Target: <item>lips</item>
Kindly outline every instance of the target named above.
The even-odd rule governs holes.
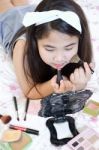
[[[64,64],[54,64],[54,67],[58,69],[60,69],[64,67]]]

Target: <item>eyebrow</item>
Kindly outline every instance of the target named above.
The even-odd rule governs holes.
[[[65,46],[65,47],[69,47],[75,45],[76,43],[77,42],[73,43],[72,43]],[[55,48],[54,46],[48,45],[44,45],[44,47]]]

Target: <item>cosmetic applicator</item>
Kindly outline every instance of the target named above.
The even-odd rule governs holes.
[[[30,100],[29,99],[28,97],[27,99],[25,108],[25,112],[24,121],[26,120],[27,113]]]
[[[64,79],[63,78],[61,74],[61,70],[57,69],[57,77],[56,82],[60,87],[60,81]]]
[[[17,100],[15,96],[13,98],[15,108],[17,115],[17,119],[19,122],[19,116],[18,111]]]
[[[6,124],[10,122],[12,118],[10,117],[12,116],[6,115],[0,115],[0,119],[4,125],[5,124]]]
[[[60,87],[60,81],[64,79],[63,78],[61,72],[61,68],[60,70],[57,66],[57,77],[56,82]],[[72,63],[73,62],[78,63],[79,60],[80,62],[80,57],[79,59],[78,55],[74,55],[71,60],[70,62]]]
[[[78,63],[80,60],[82,65],[83,65],[83,61],[81,60],[77,54],[73,56],[70,62],[71,63]],[[95,73],[94,72],[94,71],[90,66],[89,64],[90,71],[91,69],[91,74]]]
[[[7,115],[1,115],[0,113],[0,140],[1,142],[1,138],[4,131],[8,128],[7,124],[10,122],[11,118],[11,116]]]

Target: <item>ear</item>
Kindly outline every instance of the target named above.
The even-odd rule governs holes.
[[[79,56],[77,55],[79,54],[77,54],[73,56],[70,62],[73,63],[78,63],[80,60]]]

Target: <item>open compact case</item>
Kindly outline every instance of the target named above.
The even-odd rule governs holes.
[[[41,110],[39,111],[39,115],[43,117],[50,117],[46,122],[46,126],[47,126],[50,132],[50,139],[51,143],[57,146],[65,144],[71,140],[72,139],[80,133],[77,131],[74,118],[70,116],[68,116],[68,114],[72,114],[77,112],[83,109],[87,100],[93,94],[92,91],[88,90],[82,90],[80,91],[71,91],[63,93],[54,93],[48,96],[43,99],[42,98],[41,105]],[[60,80],[62,79],[62,74],[64,74],[64,71],[68,70],[66,75],[68,78],[69,79],[70,74],[77,68],[82,67],[84,70],[84,67],[83,62],[79,59],[78,55],[77,55],[72,58],[71,63],[67,64],[65,68],[65,69],[61,70],[63,71],[59,70],[57,72],[57,83],[60,84]],[[67,122],[70,130],[72,134],[72,137],[67,137],[62,139],[58,139],[57,136],[57,132],[55,128],[54,123],[62,123],[66,121]]]
[[[50,131],[51,137],[50,136],[51,143],[58,146],[61,145],[65,144],[77,135],[80,133],[77,131],[74,118],[70,116],[67,116],[67,114],[72,114],[77,112],[83,109],[87,100],[92,94],[93,93],[89,90],[82,90],[84,91],[71,92],[67,92],[63,94],[58,94],[56,93],[52,94],[45,98],[41,101],[41,110],[39,111],[39,115],[43,117],[51,117],[53,118],[49,118],[46,122],[46,124]],[[62,139],[57,139],[57,132],[54,126],[54,123],[59,123],[66,122],[64,121],[68,122],[69,128],[73,136],[71,137],[66,138]]]
[[[69,141],[67,145],[73,150],[99,150],[99,133],[98,133],[94,130],[88,127],[86,128],[78,135],[73,139],[70,141]]]

